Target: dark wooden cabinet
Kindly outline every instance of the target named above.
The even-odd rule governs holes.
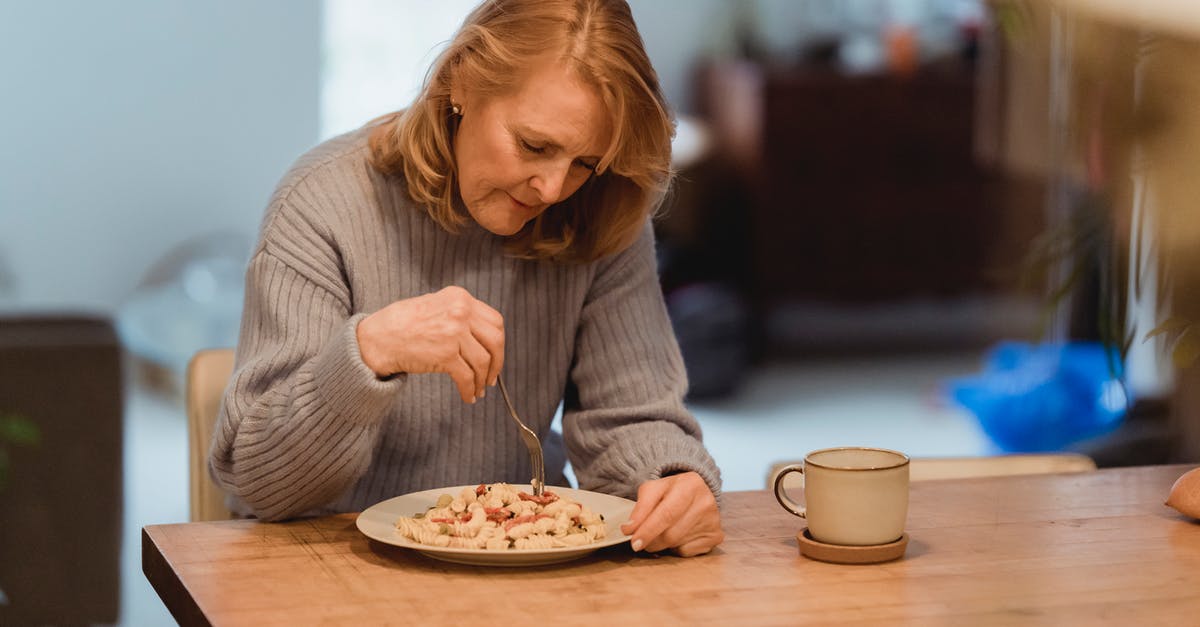
[[[723,210],[744,212],[750,298],[762,309],[793,301],[857,302],[950,296],[994,287],[994,278],[989,269],[989,239],[1000,226],[1000,207],[972,153],[974,85],[972,70],[966,65],[923,70],[909,76],[872,75],[854,76],[819,69],[770,69],[745,62],[707,66],[698,79],[700,108],[712,125],[726,162],[747,187],[746,203]]]
[[[119,617],[121,536],[123,491],[123,408],[121,351],[115,330],[108,318],[88,315],[49,314],[41,315],[0,315],[0,414],[30,422],[38,437],[23,443],[0,437],[0,453],[7,456],[7,482],[0,490],[0,589],[5,594],[0,606],[0,625],[75,625],[116,623]]]

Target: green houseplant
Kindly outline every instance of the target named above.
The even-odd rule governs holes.
[[[8,478],[10,461],[10,448],[17,446],[32,446],[38,444],[40,440],[40,432],[32,421],[22,416],[9,413],[0,413],[0,492],[6,486]]]
[[[0,413],[0,493],[2,493],[7,483],[10,463],[10,447],[17,446],[32,446],[38,444],[40,440],[40,433],[35,424],[23,416],[9,413]],[[0,605],[6,605],[9,601],[2,587],[0,590]]]
[[[1170,420],[1177,461],[1200,459],[1200,221],[1200,181],[1193,173],[1200,161],[1200,7],[1167,2],[1118,3],[1105,0],[994,0],[991,4],[1008,46],[1024,51],[1024,62],[1045,64],[1049,76],[1047,112],[1051,124],[1045,148],[1049,155],[1047,209],[1051,226],[1037,244],[1034,268],[1045,273],[1050,286],[1048,301],[1058,317],[1068,319],[1066,335],[1081,331],[1116,348],[1122,366],[1131,351],[1150,347],[1168,363],[1161,378],[1174,380],[1169,392]],[[1077,329],[1080,318],[1091,328]]]

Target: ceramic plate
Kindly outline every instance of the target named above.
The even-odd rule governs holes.
[[[478,484],[434,489],[412,493],[385,500],[364,510],[356,520],[357,527],[365,535],[380,542],[412,549],[436,559],[463,564],[490,566],[524,566],[550,564],[573,560],[605,547],[627,542],[631,537],[620,532],[619,526],[628,520],[635,502],[624,498],[594,492],[563,487],[546,487],[558,495],[572,499],[603,516],[606,527],[606,537],[594,543],[583,546],[542,549],[512,549],[501,551],[490,551],[482,549],[444,548],[417,543],[401,535],[395,528],[395,521],[401,517],[422,513],[435,504],[441,494],[458,495],[464,487],[474,488]],[[513,484],[517,489],[532,493],[530,486]]]

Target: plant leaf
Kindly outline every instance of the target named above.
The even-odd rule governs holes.
[[[1175,330],[1181,331],[1190,325],[1191,321],[1185,318],[1178,316],[1171,316],[1153,329],[1147,334],[1146,339]]]
[[[24,417],[10,414],[0,416],[0,441],[8,442],[19,445],[37,445],[40,441],[40,432],[36,424]]]
[[[1200,334],[1195,333],[1189,326],[1179,337],[1173,348],[1172,355],[1173,364],[1180,369],[1184,369],[1190,367],[1200,356]]]

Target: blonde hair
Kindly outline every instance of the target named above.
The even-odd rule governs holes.
[[[613,137],[593,175],[577,192],[533,220],[507,242],[509,252],[520,257],[564,261],[590,261],[624,249],[634,241],[648,216],[657,210],[671,182],[670,152],[675,120],[664,98],[625,0],[487,0],[473,11],[431,69],[424,88],[410,108],[377,119],[369,140],[372,166],[386,174],[404,176],[410,197],[447,230],[454,232],[469,219],[456,205],[457,183],[452,140],[455,124],[450,101],[451,76],[466,90],[491,96],[514,91],[531,59],[553,53],[597,90],[611,118]]]

